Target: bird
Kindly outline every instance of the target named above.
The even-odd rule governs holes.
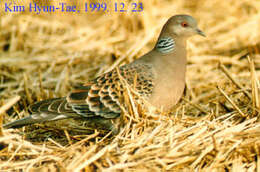
[[[37,102],[29,106],[30,115],[21,119],[3,125],[4,128],[19,128],[28,125],[45,122],[72,118],[86,121],[95,128],[97,127],[107,131],[112,131],[113,134],[117,134],[119,130],[119,120],[124,102],[122,101],[122,97],[124,86],[120,80],[120,76],[132,87],[134,86],[139,95],[152,105],[165,111],[169,110],[173,106],[178,103],[184,91],[185,85],[185,77],[187,60],[186,57],[186,42],[188,38],[194,35],[198,35],[205,36],[204,32],[198,28],[196,19],[189,15],[182,14],[176,15],[169,18],[162,28],[156,43],[153,49],[139,58],[128,64],[123,65],[99,76],[91,80],[72,91],[65,97],[49,99]]]

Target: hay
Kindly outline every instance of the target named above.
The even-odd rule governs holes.
[[[195,37],[190,39],[188,45],[187,87],[183,100],[168,114],[162,114],[151,109],[145,110],[130,101],[133,114],[126,115],[126,126],[115,138],[101,131],[88,131],[80,121],[62,121],[58,124],[40,124],[18,129],[0,130],[0,170],[5,171],[17,170],[32,171],[162,171],[260,171],[260,140],[259,106],[260,48],[260,2],[256,0],[248,0],[242,1],[234,0],[226,1],[216,0],[206,1],[200,0],[196,1],[166,0],[162,1],[150,0],[142,1],[145,11],[138,13],[101,12],[97,13],[64,14],[60,13],[47,15],[43,14],[37,15],[29,12],[8,14],[4,12],[4,2],[1,2],[0,59],[0,121],[5,123],[28,115],[27,110],[28,104],[38,100],[66,95],[69,91],[85,81],[113,68],[118,65],[128,63],[151,49],[154,44],[164,22],[172,15],[182,13],[190,14],[199,20],[199,26],[207,33],[207,38]],[[30,1],[23,1],[16,4],[28,4]],[[73,4],[82,3],[79,0]]]

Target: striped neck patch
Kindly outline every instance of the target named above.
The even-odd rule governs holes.
[[[167,38],[160,38],[157,43],[156,45],[156,49],[160,52],[163,53],[167,53],[172,52],[175,48],[175,43],[174,39],[170,37],[165,37]]]

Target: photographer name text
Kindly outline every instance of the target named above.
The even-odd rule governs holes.
[[[53,13],[57,12],[72,13],[80,13],[81,11],[86,12],[107,12],[111,11],[118,12],[142,12],[143,10],[143,4],[141,3],[134,3],[134,2],[127,4],[122,2],[120,3],[114,3],[112,4],[95,2],[97,3],[85,3],[84,6],[83,10],[78,6],[74,5],[70,5],[66,3],[62,2],[61,2],[56,5],[39,5],[36,3],[29,3],[28,6],[22,5],[15,5],[17,4],[10,2],[9,4],[8,2],[4,4],[4,11],[7,13],[21,13],[27,11],[38,14],[43,13]]]

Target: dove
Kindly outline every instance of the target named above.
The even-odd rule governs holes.
[[[169,110],[172,107],[179,101],[183,93],[185,86],[185,77],[187,60],[186,56],[186,40],[193,35],[197,35],[206,36],[197,26],[197,22],[192,16],[186,15],[176,15],[169,18],[167,22],[163,26],[157,41],[153,49],[144,55],[130,63],[114,69],[109,72],[105,73],[74,90],[65,97],[49,99],[37,102],[29,106],[29,110],[31,111],[31,115],[15,121],[5,124],[3,128],[17,128],[32,124],[71,118],[85,121],[100,129],[111,131],[115,134],[118,133],[119,122],[119,118],[122,112],[122,107],[124,107],[123,94],[124,86],[120,80],[120,76],[126,81],[129,86],[134,87],[137,92],[148,102],[152,105],[165,111]]]

